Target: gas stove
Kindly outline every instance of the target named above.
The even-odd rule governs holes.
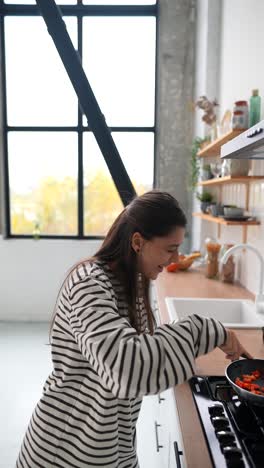
[[[238,397],[224,376],[214,377],[216,376],[202,377],[197,376],[190,379],[189,383],[200,419],[208,447],[212,462],[212,466],[216,468],[264,468],[264,407],[254,406],[243,401]]]

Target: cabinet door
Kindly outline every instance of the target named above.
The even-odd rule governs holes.
[[[173,468],[186,468],[184,457],[181,430],[179,422],[178,413],[174,393],[174,389],[170,388],[160,394],[158,399],[159,403],[159,419],[161,424],[164,441],[164,467]]]
[[[137,450],[140,468],[186,468],[183,451],[183,446],[180,427],[174,393],[174,389],[171,388],[157,395],[144,396],[141,409],[137,424]],[[160,321],[158,305],[154,283],[152,283],[150,289],[150,303],[158,325],[160,325]]]
[[[162,450],[160,439],[160,427],[158,419],[158,404],[157,395],[153,395],[149,396],[144,396],[136,428],[137,432],[137,451],[140,468],[164,468],[161,449]]]

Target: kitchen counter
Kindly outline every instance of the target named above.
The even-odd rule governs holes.
[[[192,269],[183,272],[169,273],[166,270],[161,273],[156,281],[157,296],[161,317],[162,324],[168,322],[169,318],[165,302],[165,296],[190,297],[246,299],[254,300],[254,295],[238,284],[227,284],[214,279],[209,279],[205,277],[202,269],[191,268]],[[188,383],[183,384],[175,387],[175,392],[187,464],[188,468],[195,468],[199,467],[208,468],[212,468],[212,466],[203,432]],[[225,354],[218,348],[212,352],[204,356],[200,357],[196,360],[196,375],[224,375],[226,366],[231,362],[225,359]],[[237,329],[235,331],[241,342],[244,346],[254,357],[264,359],[264,346],[262,340],[262,331],[255,329]]]

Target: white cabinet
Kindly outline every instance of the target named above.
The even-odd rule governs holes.
[[[157,395],[144,396],[137,426],[137,450],[140,468],[186,468],[183,450],[183,446],[178,415],[173,387]],[[160,321],[158,305],[154,283],[152,283],[150,289],[150,303],[156,319],[158,327],[160,325]]]
[[[163,451],[163,466],[167,468],[186,468],[183,450],[183,445],[177,409],[173,387],[161,393],[160,397],[159,410],[159,415],[161,438],[161,443],[163,446],[162,453]]]
[[[152,395],[148,396],[144,396],[141,409],[137,424],[137,451],[139,462],[140,468],[162,468],[161,454],[157,446],[157,436],[155,423],[158,415],[158,408],[157,395]]]
[[[137,449],[140,468],[186,468],[183,451],[183,447],[177,411],[173,389],[169,389],[158,395],[144,397],[137,425]],[[177,449],[175,452],[175,442],[177,445]]]

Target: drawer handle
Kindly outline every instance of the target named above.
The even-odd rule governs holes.
[[[161,448],[164,448],[162,447],[164,446],[159,444],[158,433],[158,427],[160,427],[162,426],[155,421],[155,429],[156,445],[156,451],[159,452]]]
[[[181,468],[181,463],[180,456],[184,454],[183,453],[178,447],[178,444],[175,440],[174,445],[175,457],[177,468]]]
[[[160,398],[160,394],[158,394],[158,401],[159,405],[162,401],[165,401],[165,398],[161,397]]]

